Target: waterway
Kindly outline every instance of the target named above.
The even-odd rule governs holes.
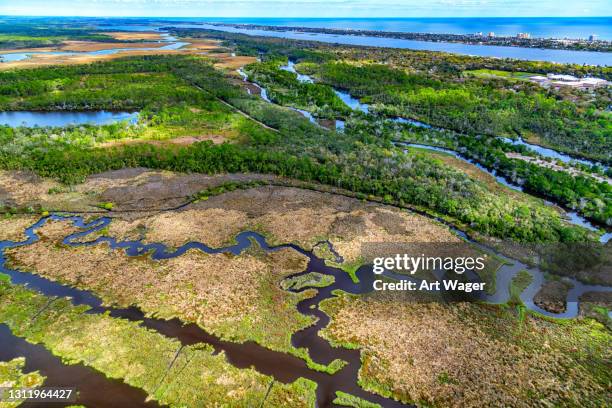
[[[360,351],[333,347],[318,333],[329,324],[330,319],[319,307],[320,302],[334,296],[333,291],[338,289],[353,294],[365,294],[373,291],[373,281],[378,278],[368,264],[357,270],[358,283],[353,282],[347,273],[339,269],[331,267],[312,253],[292,244],[270,246],[262,235],[248,231],[238,234],[234,245],[215,249],[201,242],[190,242],[173,250],[160,243],[144,243],[140,241],[122,241],[104,235],[88,241],[89,236],[106,228],[113,220],[103,217],[87,222],[80,216],[53,215],[43,218],[25,230],[26,240],[21,242],[0,241],[0,271],[10,277],[13,284],[25,285],[48,296],[70,297],[74,305],[88,305],[91,309],[88,313],[108,313],[112,316],[142,322],[143,326],[157,331],[166,336],[180,340],[183,345],[205,343],[212,345],[217,352],[224,352],[229,362],[239,368],[253,367],[258,371],[286,384],[303,376],[317,383],[318,406],[330,406],[336,390],[340,390],[380,404],[384,407],[400,407],[404,405],[365,391],[356,384],[360,363]],[[269,350],[252,342],[236,343],[221,340],[194,324],[185,325],[177,319],[164,320],[147,317],[137,308],[120,309],[104,306],[101,300],[91,292],[67,286],[28,272],[9,269],[3,252],[9,248],[17,248],[33,244],[40,239],[37,230],[50,220],[65,221],[79,227],[80,231],[67,236],[63,240],[64,245],[84,247],[106,244],[111,248],[124,250],[126,255],[132,257],[147,255],[155,261],[178,257],[190,250],[197,250],[209,254],[229,253],[239,255],[255,244],[267,252],[289,249],[299,252],[310,259],[306,270],[288,277],[288,279],[315,271],[334,277],[335,282],[326,288],[309,288],[317,290],[316,296],[302,301],[296,306],[299,312],[319,319],[314,325],[294,334],[291,341],[294,346],[306,348],[314,362],[328,364],[339,358],[348,364],[335,374],[329,375],[309,369],[303,360],[287,354]],[[611,292],[611,287],[583,284],[573,279],[566,278],[573,286],[567,298],[566,311],[557,315],[535,306],[533,298],[545,281],[544,274],[537,269],[530,268],[518,261],[498,255],[506,262],[497,272],[495,294],[478,293],[479,299],[493,303],[506,303],[510,297],[510,281],[520,270],[527,270],[535,279],[520,296],[527,308],[551,317],[564,318],[575,317],[579,310],[579,297],[588,292]],[[79,402],[87,406],[95,406],[95,396],[88,392],[101,381],[103,387],[112,387],[114,382],[81,365],[64,366],[47,356],[41,360],[33,359],[35,368],[51,374],[49,382],[66,381],[62,373],[72,367],[77,370],[93,372],[93,377],[84,377],[78,384],[80,392]],[[0,336],[7,338],[0,356],[7,360],[21,354],[29,360],[41,350],[21,347],[22,342],[0,327]],[[130,386],[125,389],[118,388],[111,393],[113,399],[140,398]],[[414,280],[415,278],[386,271],[382,276],[394,280]],[[321,242],[328,247],[338,263],[344,261],[328,242]],[[484,251],[491,250],[473,242],[469,243]],[[469,278],[477,282],[479,277],[474,274]],[[460,237],[467,238],[461,231],[455,231]]]
[[[446,153],[471,164],[494,177],[500,184],[517,191],[523,191],[522,186],[518,185],[498,174],[494,169],[490,170],[476,161],[462,156],[457,152],[449,149],[427,145],[399,142],[398,145],[426,149]],[[501,138],[505,141],[512,144],[525,146],[544,157],[557,158],[567,163],[574,161],[593,166],[598,165],[604,168],[608,167],[598,163],[584,159],[577,160],[568,155],[550,149],[527,143],[521,139],[517,141],[507,138]],[[347,92],[331,87],[334,91],[347,106],[353,110],[369,114],[369,105],[362,103],[359,99],[355,98]],[[566,220],[571,223],[588,229],[599,234],[602,230],[573,210],[566,213]],[[289,60],[287,64],[280,67],[280,69],[296,74],[298,80],[303,83],[315,83],[310,76],[297,72],[294,61]],[[417,127],[444,130],[417,120],[398,117],[387,119],[396,123],[407,124]],[[318,123],[310,112],[294,108],[290,108],[300,113],[312,122]],[[600,235],[600,242],[607,243],[612,237],[612,232],[607,232]],[[346,123],[342,120],[335,120],[336,130],[343,131]],[[264,88],[258,85],[254,84],[262,90],[262,98],[271,103]],[[238,72],[245,82],[249,76],[240,68]]]
[[[437,51],[476,56],[528,60],[546,61],[550,62],[608,66],[612,65],[612,53],[584,51],[561,50],[482,45],[442,42],[432,42],[380,37],[373,37],[357,35],[340,35],[320,33],[302,32],[297,30],[285,31],[240,28],[227,25],[203,24],[182,24],[174,26],[188,28],[197,28],[238,33],[254,36],[272,37],[338,44],[432,51]]]
[[[543,157],[554,159],[566,163],[570,163],[574,162],[589,166],[597,166],[605,170],[609,167],[601,163],[586,159],[577,158],[555,150],[526,142],[521,138],[516,139],[504,138],[500,138],[510,144],[523,146]],[[334,91],[347,106],[356,111],[360,111],[364,113],[369,113],[369,105],[362,103],[359,99],[355,98],[346,91],[333,88]],[[389,120],[402,124],[407,124],[418,127],[435,129],[440,130],[445,130],[414,119],[409,119],[398,117]],[[297,74],[297,79],[301,82],[314,83],[313,79],[309,75],[300,74],[295,68],[295,62],[289,61],[287,65],[282,66],[281,69]]]
[[[499,175],[495,170],[490,170],[473,160],[465,157],[453,150],[440,147],[413,143],[396,142],[396,145],[401,146],[423,149],[440,152],[454,156],[456,158],[473,165],[492,176],[501,184],[516,191],[523,191],[522,186],[514,183],[503,176]],[[596,226],[585,218],[574,211],[565,211],[566,220],[572,224],[580,226],[596,233],[600,234],[599,239],[601,243],[606,243],[612,239],[612,232],[606,232],[601,235],[601,228]],[[548,202],[548,204],[554,204],[549,202]]]
[[[0,112],[0,125],[4,125],[12,127],[18,127],[22,126],[29,127],[61,127],[86,124],[95,125],[105,125],[124,121],[131,124],[137,124],[139,113],[135,112],[115,112],[101,110],[103,111],[57,111],[53,112],[39,111],[16,111]]]
[[[94,51],[85,51],[81,52],[73,51],[34,51],[22,52],[0,53],[0,63],[20,61],[27,59],[34,55],[40,54],[49,55],[65,56],[82,55],[96,56],[97,55],[109,55],[136,50],[141,51],[172,50],[177,50],[191,43],[178,41],[178,39],[166,33],[161,33],[162,40],[157,43],[168,43],[168,44],[160,47],[140,48],[116,48]]]
[[[223,351],[231,364],[241,368],[253,367],[258,371],[287,384],[303,376],[318,384],[317,395],[319,406],[330,406],[336,390],[340,390],[380,404],[384,407],[400,407],[402,404],[365,391],[357,385],[357,377],[361,362],[359,351],[333,347],[319,335],[319,331],[329,324],[330,319],[319,307],[320,302],[334,296],[332,292],[337,289],[354,294],[365,294],[373,291],[372,283],[377,277],[370,266],[363,266],[356,272],[360,282],[356,283],[343,271],[326,265],[323,259],[318,258],[312,253],[292,244],[270,246],[262,235],[247,231],[236,235],[234,246],[213,248],[199,242],[190,242],[176,249],[171,249],[160,243],[144,243],[140,241],[121,241],[111,237],[103,236],[88,241],[87,237],[107,227],[112,219],[103,217],[86,223],[82,217],[51,215],[42,219],[24,231],[27,238],[24,242],[0,241],[0,272],[9,275],[13,284],[25,285],[48,296],[70,297],[73,304],[91,306],[90,313],[108,313],[112,316],[142,322],[143,326],[157,331],[166,336],[180,340],[184,345],[202,343],[211,344],[217,352]],[[314,325],[294,334],[292,340],[293,346],[306,348],[314,361],[325,365],[338,358],[347,362],[345,367],[333,375],[313,371],[307,367],[304,361],[288,354],[272,351],[251,342],[240,344],[222,340],[206,332],[195,324],[184,325],[181,321],[174,319],[170,321],[146,317],[138,308],[120,309],[102,306],[102,301],[91,292],[64,285],[28,272],[13,270],[6,267],[5,250],[33,244],[40,239],[36,231],[50,220],[68,221],[83,230],[63,238],[64,245],[86,247],[106,243],[112,248],[124,250],[127,256],[149,255],[154,261],[179,257],[189,250],[198,250],[208,254],[228,253],[239,255],[253,245],[257,245],[264,251],[271,252],[289,248],[306,256],[309,260],[306,270],[288,277],[288,279],[315,271],[335,277],[335,282],[326,288],[310,288],[317,290],[317,295],[298,303],[297,308],[300,313],[316,317],[317,321]],[[568,318],[577,316],[580,296],[587,292],[610,292],[612,288],[592,285],[585,285],[573,279],[568,279],[573,286],[567,299],[566,312],[559,314],[550,313],[534,304],[533,297],[539,290],[544,281],[544,274],[513,259],[503,258],[507,263],[498,270],[496,280],[496,291],[493,295],[479,294],[484,301],[495,303],[506,303],[510,297],[509,283],[518,272],[526,269],[534,278],[533,283],[520,295],[527,308],[552,317]],[[91,399],[95,398],[82,390],[92,390],[93,382],[102,381],[106,387],[111,386],[104,377],[81,365],[57,367],[57,362],[46,358],[35,365],[44,372],[53,372],[53,367],[60,372],[68,367],[78,367],[74,370],[88,370],[96,374],[91,380],[84,379],[79,385],[81,392],[79,402],[88,406],[96,406]],[[4,336],[10,339],[0,355],[4,357],[23,355],[29,360],[36,350],[19,348],[20,341],[7,333],[4,328]],[[129,397],[133,391],[130,387],[124,390],[116,388],[111,395],[113,399]],[[401,280],[414,278],[387,271],[382,275],[389,279]],[[344,261],[337,254],[329,242],[324,242],[335,256],[338,263]],[[488,250],[475,243],[471,243],[483,250]],[[49,381],[58,381],[54,375]],[[460,236],[466,236],[457,230]]]
[[[566,163],[570,163],[574,162],[589,166],[597,166],[607,170],[609,167],[601,163],[590,160],[577,158],[561,152],[552,149],[529,143],[519,137],[518,139],[502,138],[501,139],[508,143],[518,146],[523,146],[534,152],[535,152],[544,157],[554,159]]]
[[[170,24],[177,25],[210,22],[229,24],[251,24],[269,26],[302,27],[316,28],[370,30],[390,32],[453,34],[467,34],[495,32],[497,36],[514,36],[520,32],[530,33],[534,38],[560,38],[585,39],[594,34],[605,40],[612,40],[612,19],[608,17],[339,17],[328,18],[324,17],[210,17],[164,17],[163,21],[147,19],[147,25],[143,25],[143,20],[138,18],[117,20],[109,19],[98,24],[98,28],[115,31],[148,31]]]
[[[138,308],[120,309],[102,306],[102,301],[91,292],[67,286],[34,274],[6,268],[5,249],[30,245],[40,240],[37,230],[50,220],[63,220],[83,229],[64,238],[63,244],[73,246],[91,246],[106,243],[112,248],[125,250],[126,256],[140,256],[148,254],[154,261],[179,257],[189,250],[198,250],[208,254],[229,253],[238,255],[252,246],[257,245],[266,251],[276,251],[288,248],[298,251],[309,258],[308,271],[319,271],[323,268],[339,277],[339,282],[350,281],[348,275],[341,270],[327,267],[322,260],[294,245],[270,246],[262,235],[252,232],[244,232],[236,236],[234,245],[222,248],[213,248],[198,242],[191,242],[176,249],[171,249],[160,243],[145,244],[139,241],[121,241],[108,237],[101,237],[87,242],[86,237],[106,227],[111,222],[111,218],[99,218],[87,223],[82,217],[53,215],[44,218],[25,230],[27,239],[22,242],[0,241],[0,271],[10,277],[13,284],[25,285],[48,296],[70,297],[74,305],[86,305],[91,307],[90,313],[108,313],[112,316],[142,322],[143,326],[157,331],[165,336],[178,339],[183,345],[206,343],[214,347],[216,352],[224,352],[231,364],[239,368],[254,368],[260,373],[272,376],[278,381],[285,383],[293,382],[302,376],[317,383],[317,400],[320,407],[331,406],[337,389],[380,404],[384,407],[405,407],[404,404],[365,391],[357,385],[357,375],[361,363],[359,351],[333,348],[328,345],[327,349],[330,354],[316,354],[323,339],[312,335],[307,330],[296,333],[291,342],[307,348],[314,361],[325,363],[339,358],[347,362],[346,366],[333,375],[315,371],[307,367],[305,361],[291,355],[267,349],[253,342],[237,343],[222,340],[208,333],[195,324],[184,325],[179,319],[165,320],[146,317]],[[87,406],[93,406],[92,402],[84,397],[78,401]],[[314,327],[322,328],[324,322],[317,322]],[[30,358],[26,349],[21,355]],[[117,398],[121,398],[121,391],[117,390]]]
[[[57,407],[79,404],[85,405],[90,408],[108,408],[110,400],[115,407],[145,407],[150,408],[159,406],[155,401],[146,401],[147,394],[142,390],[128,385],[119,380],[107,378],[101,373],[89,367],[80,364],[68,365],[63,363],[59,357],[55,356],[41,345],[33,344],[12,334],[9,328],[4,324],[0,324],[0,361],[8,361],[20,357],[26,357],[24,372],[38,371],[46,378],[43,387],[70,388],[78,390],[78,396],[75,402],[66,404],[60,403],[48,403],[43,406]],[[25,402],[19,406],[25,408],[33,408],[39,407],[43,405],[30,402]]]

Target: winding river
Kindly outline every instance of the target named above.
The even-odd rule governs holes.
[[[357,271],[358,283],[354,283],[347,273],[340,269],[328,266],[323,259],[293,244],[272,246],[258,233],[247,231],[236,236],[234,245],[215,249],[201,242],[190,242],[176,249],[171,249],[160,243],[144,243],[140,241],[122,241],[106,236],[100,236],[93,240],[87,240],[88,236],[106,228],[113,219],[104,217],[87,222],[80,216],[69,216],[53,214],[40,220],[25,230],[26,240],[21,242],[0,241],[0,272],[8,275],[13,284],[25,285],[50,297],[70,297],[74,305],[86,305],[91,308],[89,313],[109,313],[114,317],[135,321],[168,337],[180,340],[183,345],[206,343],[214,347],[215,351],[225,353],[229,362],[239,368],[253,367],[260,373],[272,376],[280,382],[289,383],[301,377],[314,381],[317,385],[317,404],[321,407],[331,406],[336,391],[340,390],[386,407],[401,407],[403,404],[366,391],[357,385],[358,372],[361,365],[359,351],[333,347],[318,333],[329,324],[330,318],[318,307],[322,301],[335,296],[332,291],[340,290],[353,294],[365,294],[373,291],[372,283],[377,277],[370,266],[364,265]],[[287,279],[315,272],[335,277],[335,283],[323,288],[306,287],[299,290],[316,289],[316,296],[297,303],[299,313],[317,318],[316,324],[294,334],[291,341],[294,346],[306,348],[314,361],[326,365],[337,359],[345,360],[346,366],[333,375],[318,372],[308,368],[303,360],[285,353],[269,350],[253,342],[241,344],[222,340],[194,324],[185,325],[178,319],[164,320],[147,317],[136,307],[124,309],[102,306],[102,300],[89,291],[67,286],[31,273],[10,269],[6,266],[5,249],[31,245],[40,239],[36,231],[50,220],[69,222],[82,230],[63,238],[63,244],[80,247],[108,244],[111,248],[124,250],[127,256],[133,257],[147,255],[156,260],[175,258],[190,250],[196,250],[209,254],[228,253],[239,255],[255,244],[268,253],[288,248],[306,256],[310,260],[305,271],[291,275]],[[0,325],[0,337],[8,347],[4,347],[0,355],[4,360],[22,355],[30,362],[28,368],[37,369],[49,377],[46,385],[59,383],[73,374],[82,376],[78,403],[93,407],[97,406],[95,390],[104,387],[112,390],[114,398],[136,402],[129,406],[145,406],[142,400],[142,392],[119,382],[107,379],[101,374],[82,365],[64,366],[40,346],[34,345],[23,347],[24,342],[11,334],[5,327]],[[612,287],[585,285],[573,279],[567,279],[574,285],[568,294],[566,311],[557,315],[535,306],[533,298],[544,282],[544,273],[515,260],[501,257],[506,263],[497,272],[495,294],[478,293],[480,300],[492,303],[506,303],[510,297],[510,281],[520,270],[526,270],[535,278],[520,297],[528,309],[551,317],[562,318],[575,317],[578,312],[580,295],[589,292],[612,292]],[[403,280],[415,278],[386,271],[383,275],[386,279]],[[329,247],[337,262],[343,261],[329,242],[321,242]],[[468,277],[474,281],[480,281],[477,275],[473,274]],[[476,246],[485,251],[490,249],[472,242]],[[465,234],[455,230],[458,235],[466,239]]]
[[[476,161],[465,157],[453,150],[434,146],[411,143],[398,142],[397,144],[409,147],[413,147],[446,153],[473,165],[492,176],[501,184],[517,191],[523,191],[522,187],[500,175],[494,170],[490,170]],[[602,164],[584,159],[576,159],[566,154],[550,149],[528,143],[521,139],[517,141],[506,138],[501,138],[506,142],[527,147],[538,154],[548,158],[558,159],[566,163],[574,161],[592,166],[597,165],[606,169]],[[362,102],[345,91],[331,87],[343,102],[353,110],[369,114],[369,105]],[[566,211],[566,221],[600,234],[602,230],[575,211]],[[296,70],[294,61],[288,60],[287,64],[279,68],[295,74],[300,83],[315,83],[309,75],[301,74]],[[398,123],[424,128],[444,130],[417,120],[397,117],[388,120]],[[300,113],[313,123],[319,124],[310,112],[294,108],[290,108]],[[607,243],[612,237],[612,231],[608,231],[600,235],[600,242]],[[253,84],[261,89],[261,97],[268,102],[273,103],[268,97],[266,89],[257,84]],[[341,120],[336,120],[336,130],[344,130],[345,122]],[[240,68],[238,72],[246,83],[248,75]]]

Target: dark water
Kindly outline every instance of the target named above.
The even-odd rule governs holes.
[[[90,292],[66,286],[33,274],[9,269],[4,266],[5,259],[0,257],[0,272],[9,275],[13,284],[23,284],[48,296],[70,297],[74,304],[91,306],[90,313],[108,313],[112,316],[142,322],[143,326],[157,331],[165,336],[178,339],[184,345],[203,343],[211,344],[217,352],[224,351],[229,362],[239,368],[253,367],[260,373],[273,376],[277,380],[287,384],[301,377],[317,382],[317,402],[320,407],[331,406],[337,389],[380,404],[385,407],[404,407],[405,405],[365,391],[357,385],[357,375],[360,365],[359,351],[333,348],[315,334],[327,324],[329,317],[310,327],[316,329],[312,334],[308,329],[294,334],[292,342],[306,348],[316,362],[330,362],[339,357],[349,363],[336,374],[330,375],[309,369],[303,360],[287,354],[269,350],[253,342],[241,344],[222,340],[206,332],[194,324],[183,325],[178,319],[166,320],[148,318],[137,308],[122,309],[103,307],[101,300]],[[167,259],[179,256],[190,250],[195,249],[209,254],[228,253],[238,255],[255,243],[267,252],[291,248],[309,257],[310,261],[306,273],[316,270],[320,272],[322,268],[338,277],[338,288],[353,284],[346,272],[325,266],[323,262],[310,253],[292,245],[269,246],[262,235],[251,232],[243,232],[237,236],[235,245],[223,248],[212,248],[200,242],[191,242],[177,249],[171,250],[159,243],[144,244],[139,241],[118,241],[109,237],[100,237],[93,241],[83,241],[86,236],[104,228],[112,221],[108,218],[99,218],[87,224],[81,217],[50,216],[44,218],[26,230],[27,241],[19,243],[5,241],[0,243],[0,254],[7,248],[29,245],[39,240],[36,231],[50,219],[70,221],[84,230],[64,238],[64,244],[75,246],[91,246],[106,242],[113,248],[121,248],[130,256],[150,255],[153,260]],[[331,289],[317,296],[318,301],[330,296]],[[92,402],[83,396],[79,402],[87,406]],[[298,306],[299,311],[306,307],[302,301]],[[359,293],[353,289],[347,286],[347,292]],[[29,359],[28,352],[23,354]]]
[[[11,127],[18,127],[22,126],[29,127],[63,127],[71,125],[91,124],[92,125],[105,125],[123,121],[127,121],[131,124],[135,124],[138,120],[138,112],[132,112],[88,111],[67,111],[55,112],[21,111],[12,111],[8,112],[0,112],[0,125],[7,125]]]
[[[320,407],[331,406],[336,391],[340,390],[380,404],[384,407],[400,407],[404,405],[363,390],[356,384],[360,365],[360,351],[333,347],[317,333],[329,324],[330,318],[319,309],[320,302],[333,296],[332,291],[338,289],[353,294],[366,294],[373,291],[372,282],[377,278],[370,266],[363,266],[356,272],[360,282],[354,283],[346,272],[327,266],[323,260],[294,245],[270,246],[262,235],[252,232],[243,232],[236,236],[234,245],[222,248],[213,248],[201,242],[190,242],[176,249],[171,249],[160,243],[145,244],[140,241],[119,241],[111,237],[102,236],[88,241],[87,236],[104,229],[112,220],[102,217],[86,223],[82,217],[53,215],[43,218],[25,231],[28,240],[21,242],[0,241],[0,272],[8,274],[14,284],[23,284],[48,296],[70,297],[73,303],[91,306],[90,313],[108,313],[112,316],[141,322],[143,326],[180,341],[184,345],[207,343],[213,346],[216,351],[225,353],[229,362],[239,368],[253,367],[261,373],[269,375],[284,383],[289,383],[301,377],[317,382],[317,402]],[[70,287],[30,273],[7,269],[4,265],[4,249],[32,244],[39,239],[35,231],[51,219],[68,221],[83,229],[63,239],[63,243],[72,246],[91,246],[106,242],[111,248],[123,249],[128,256],[148,255],[154,260],[168,259],[180,256],[189,250],[198,250],[208,254],[229,253],[237,255],[254,245],[268,252],[289,248],[306,256],[309,260],[306,270],[288,277],[299,276],[314,271],[333,276],[335,283],[325,288],[316,288],[317,296],[298,302],[297,309],[300,313],[318,318],[314,325],[294,334],[291,339],[294,346],[306,348],[314,361],[325,365],[336,359],[346,360],[347,365],[333,376],[309,369],[303,360],[284,353],[272,351],[252,342],[241,344],[222,340],[206,332],[195,324],[184,325],[179,319],[164,320],[145,317],[141,311],[134,307],[123,309],[102,306],[101,300],[91,292]],[[496,292],[491,295],[481,294],[483,300],[494,303],[506,303],[509,298],[509,282],[520,270],[527,269],[535,279],[521,296],[527,308],[554,317],[572,317],[577,314],[580,294],[593,291],[612,291],[612,288],[582,284],[573,280],[574,288],[569,292],[566,313],[554,314],[541,309],[533,303],[533,298],[544,282],[544,274],[517,261],[504,258],[509,264],[501,267],[497,274]],[[87,406],[96,406],[96,396],[84,391],[99,387],[119,387],[106,395],[108,406],[122,406],[114,402],[141,397],[130,387],[123,389],[115,381],[107,380],[101,375],[80,365],[75,365],[75,370],[88,370],[93,372],[91,378],[80,374],[83,379],[79,384],[81,395],[79,401]],[[45,353],[44,349],[20,349],[23,342],[8,333],[4,333],[8,347],[3,347],[2,358],[8,359],[14,355],[22,355],[29,359],[33,357],[35,369],[48,370],[51,384],[71,379],[63,370],[68,369],[48,357],[37,361],[36,353]],[[414,278],[386,272],[385,276],[390,279],[401,280]],[[328,241],[320,245],[328,245],[337,262],[343,261]],[[466,237],[458,231],[459,236]]]
[[[47,377],[43,387],[74,388],[79,391],[76,402],[64,403],[40,403],[26,402],[19,406],[23,408],[48,407],[58,407],[79,404],[85,404],[88,408],[129,407],[158,407],[159,405],[153,401],[145,402],[147,395],[143,390],[129,386],[121,381],[107,378],[102,374],[91,368],[79,364],[75,365],[66,365],[61,362],[60,358],[56,357],[42,346],[29,343],[21,338],[14,336],[6,325],[0,323],[0,361],[9,361],[18,357],[26,357],[26,363],[24,367],[24,372],[39,371],[43,376]]]

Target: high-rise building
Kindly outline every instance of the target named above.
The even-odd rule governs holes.
[[[522,39],[529,39],[531,37],[530,33],[518,33],[517,36],[517,38]]]
[[[489,38],[493,38],[495,37],[495,33],[493,32],[489,32],[488,35]]]
[[[588,39],[591,42],[596,41],[598,39],[598,35],[595,34],[591,34]]]

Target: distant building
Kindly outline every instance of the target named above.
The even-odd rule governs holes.
[[[580,79],[576,77],[571,75],[555,74],[547,74],[547,78],[552,81],[556,81],[575,82],[580,81]]]
[[[591,42],[597,41],[598,37],[599,36],[595,34],[591,34],[588,39]]]
[[[545,87],[553,87],[557,88],[564,87],[568,87],[586,90],[591,90],[602,87],[609,86],[610,82],[600,78],[590,78],[592,77],[579,78],[571,75],[553,74],[549,74],[546,76],[541,76],[539,75],[530,77],[531,81]]]
[[[482,32],[478,32],[474,34],[476,35],[474,36],[482,37],[483,35],[483,33]]]
[[[522,39],[527,39],[531,38],[531,34],[529,33],[518,33],[517,36],[517,38]]]
[[[493,38],[495,37],[495,33],[493,32],[489,32],[488,35],[489,38]]]

